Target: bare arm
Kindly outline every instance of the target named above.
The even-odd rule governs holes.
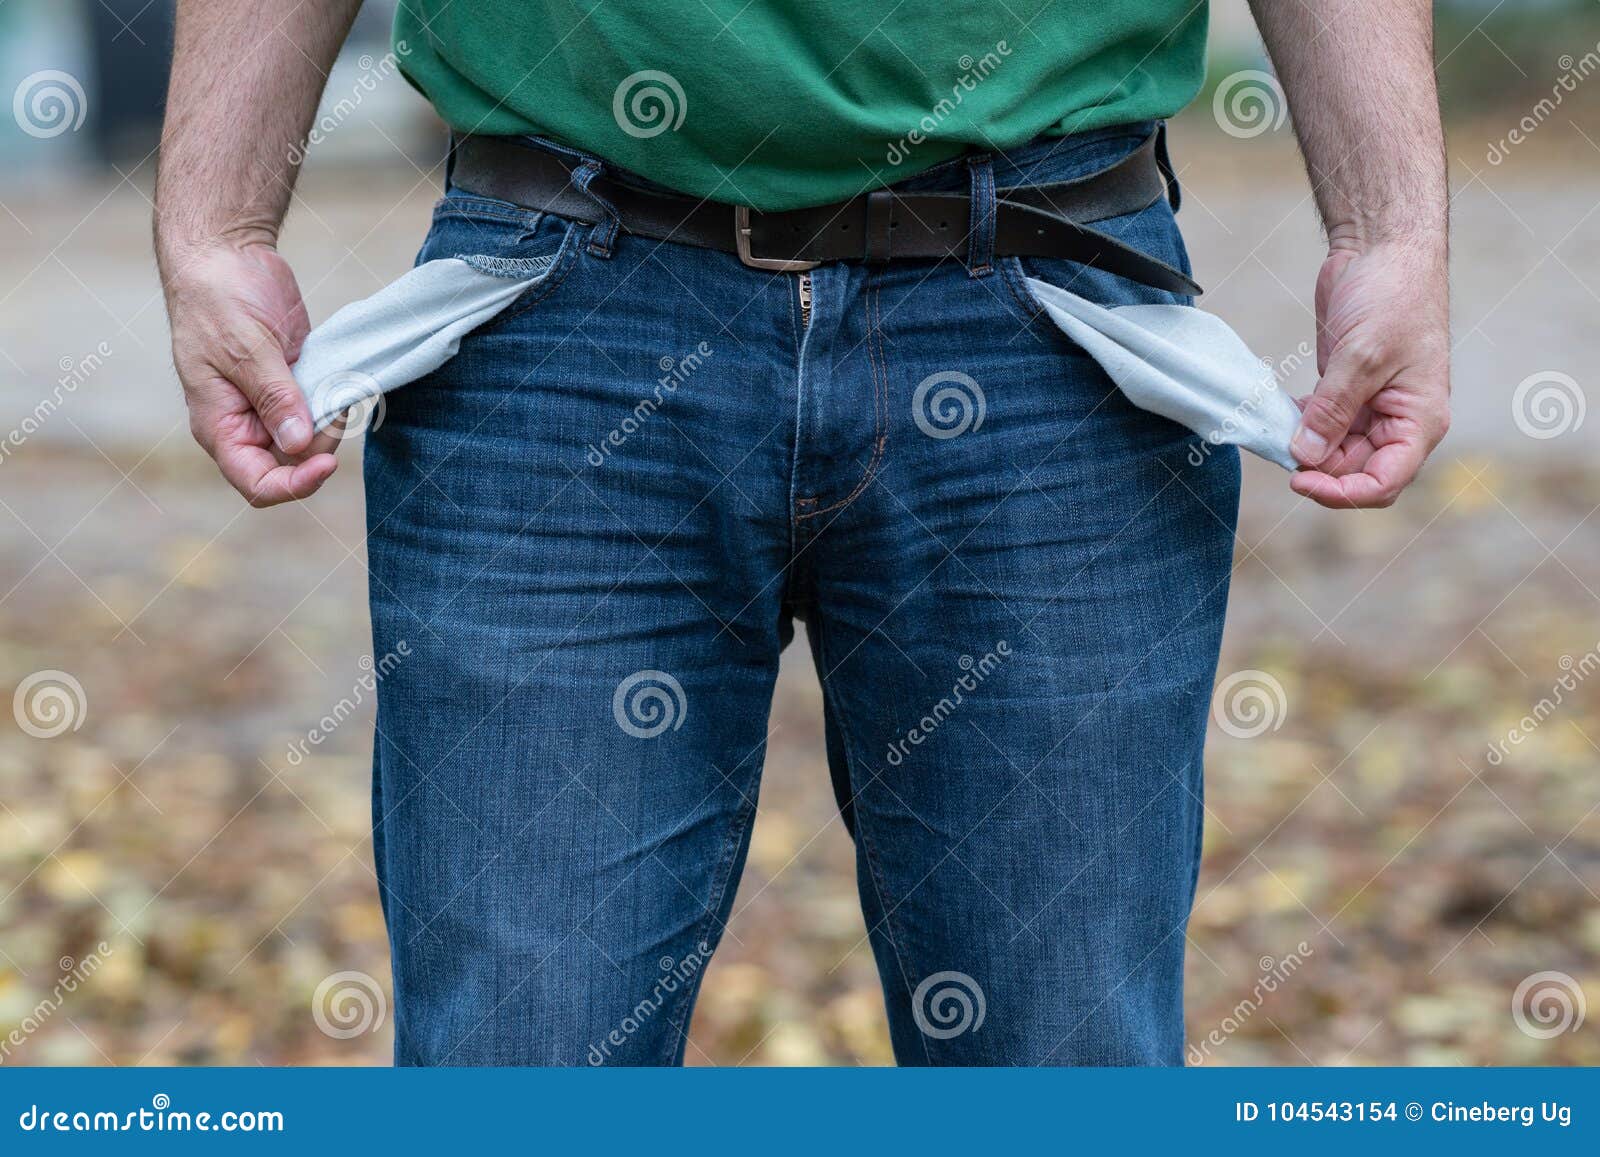
[[[1430,0],[1251,0],[1251,7],[1286,94],[1330,247],[1316,286],[1319,381],[1294,442],[1295,456],[1306,466],[1290,480],[1294,490],[1330,507],[1389,506],[1448,429],[1449,367],[1447,250],[1448,198],[1444,149],[1432,58],[1432,10]]]
[[[155,222],[156,250],[172,328],[174,361],[189,404],[192,432],[231,483],[256,506],[307,497],[333,473],[333,438],[312,436],[309,413],[288,369],[309,327],[298,285],[274,246],[298,168],[292,159],[311,124],[327,75],[361,0],[179,0],[169,97],[158,168]]]

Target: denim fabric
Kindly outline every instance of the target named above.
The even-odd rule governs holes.
[[[452,190],[440,203],[420,257],[552,258],[549,271],[435,372],[391,394],[365,445],[374,654],[410,646],[380,686],[374,796],[376,858],[393,950],[397,1062],[408,1064],[667,1064],[681,1062],[694,998],[731,908],[754,817],[778,655],[803,620],[825,692],[827,759],[856,846],[860,897],[884,988],[896,1057],[905,1064],[1181,1064],[1182,968],[1201,838],[1202,747],[1228,587],[1238,486],[1238,456],[1130,403],[1087,355],[1045,319],[1025,283],[1032,276],[1108,306],[1179,299],[1066,261],[998,258],[985,275],[958,262],[834,263],[811,272],[810,320],[803,322],[799,277],[747,269],[733,255],[618,235],[606,255],[590,227]],[[1126,154],[1149,128],[1142,125],[1031,145],[992,162],[998,186],[1081,176]],[[1188,267],[1171,209],[1164,201],[1105,227],[1149,253]],[[953,162],[907,184],[966,190],[970,167]]]

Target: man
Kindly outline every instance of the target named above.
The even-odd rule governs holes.
[[[682,1],[576,7],[533,0],[403,0],[394,31],[402,68],[457,132],[454,169],[419,261],[454,257],[529,286],[439,369],[393,393],[365,445],[374,647],[410,646],[379,695],[374,844],[394,956],[397,1061],[418,1064],[679,1063],[695,994],[730,909],[750,834],[778,653],[803,619],[825,692],[827,748],[900,1061],[938,1064],[1170,1064],[1182,1061],[1182,953],[1199,856],[1202,743],[1224,612],[1238,489],[1238,456],[1132,404],[1041,312],[1035,280],[1104,306],[1188,301],[1187,262],[1173,217],[1178,195],[1155,123],[1190,101],[1202,80],[1206,6],[1185,0],[1061,0],[993,5]],[[1320,379],[1294,440],[1294,491],[1330,508],[1387,506],[1412,479],[1447,425],[1446,189],[1427,0],[1255,0],[1255,14],[1287,94],[1330,246],[1316,289]],[[157,246],[194,435],[253,506],[308,498],[334,472],[333,437],[315,433],[290,369],[309,325],[292,273],[273,248],[325,75],[356,11],[355,0],[190,0],[181,5],[157,202]]]

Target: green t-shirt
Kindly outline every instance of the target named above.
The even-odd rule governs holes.
[[[402,70],[458,132],[545,135],[685,193],[770,210],[824,204],[899,180],[974,148],[1004,151],[1042,134],[1063,134],[1173,114],[1195,96],[1203,79],[1207,10],[1205,0],[883,0],[401,0],[393,32]]]

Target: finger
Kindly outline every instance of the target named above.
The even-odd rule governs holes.
[[[1367,435],[1353,432],[1345,438],[1335,450],[1316,467],[1318,472],[1339,476],[1361,472],[1369,459],[1378,447]]]
[[[320,454],[299,462],[281,464],[269,450],[261,446],[233,442],[218,445],[214,457],[223,475],[252,506],[265,507],[306,498],[315,493],[337,469],[337,461],[332,454]]]
[[[287,455],[303,453],[312,441],[313,433],[309,409],[302,392],[289,370],[280,348],[273,340],[267,339],[258,343],[239,367],[233,379],[249,401],[277,447]]]
[[[1385,359],[1373,347],[1351,342],[1342,346],[1330,356],[1327,368],[1311,397],[1304,404],[1301,422],[1290,444],[1297,460],[1307,466],[1318,467],[1344,439],[1363,407],[1386,383]]]
[[[1376,449],[1366,461],[1362,471],[1338,476],[1319,470],[1302,470],[1291,475],[1290,484],[1292,490],[1326,507],[1337,509],[1356,508],[1380,508],[1392,505],[1400,493],[1416,476],[1427,454],[1427,448],[1420,440],[1408,439],[1387,444]]]

